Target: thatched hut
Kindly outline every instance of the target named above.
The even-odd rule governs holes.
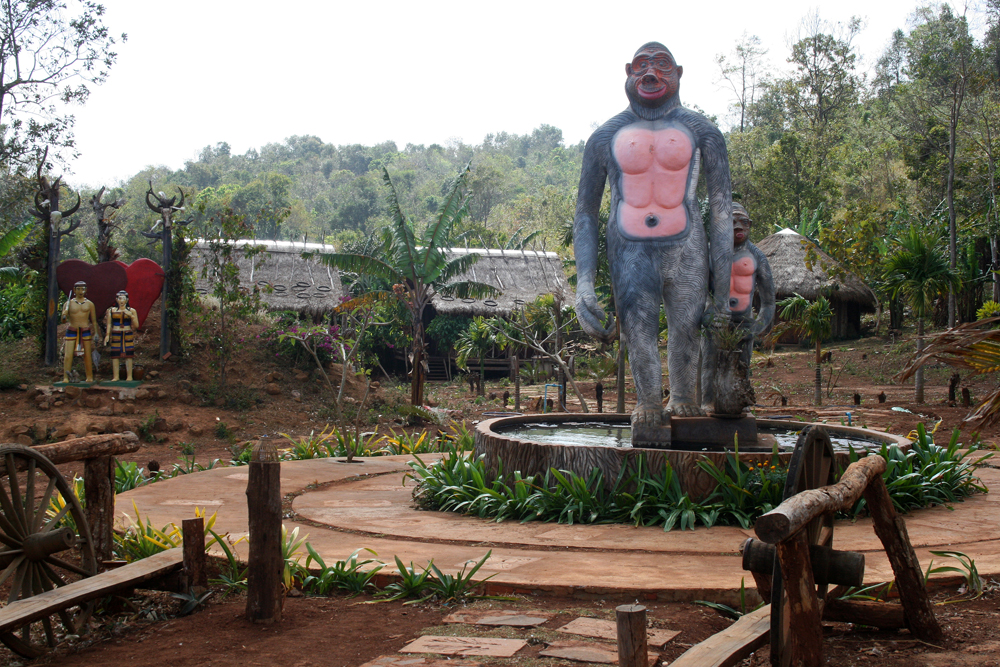
[[[262,288],[262,300],[268,309],[296,311],[311,316],[325,314],[341,303],[341,299],[344,293],[339,274],[336,270],[325,266],[314,259],[304,259],[301,255],[305,252],[331,253],[335,251],[333,246],[319,243],[302,243],[286,241],[254,240],[241,239],[235,242],[241,285],[246,289]],[[199,239],[191,253],[192,265],[197,273],[195,288],[199,294],[207,294],[211,292],[209,281],[201,277],[201,270],[207,259],[209,251],[208,243]],[[248,245],[264,245],[266,250],[252,262],[238,249]],[[274,291],[264,290],[269,284]]]
[[[859,278],[817,247],[814,243],[792,230],[786,228],[763,239],[756,244],[768,259],[774,280],[777,300],[798,294],[808,299],[814,299],[823,294],[830,301],[833,312],[832,333],[833,338],[856,338],[860,336],[860,317],[863,312],[875,312],[877,302],[873,291]],[[807,264],[807,252],[815,253],[816,260]]]
[[[454,315],[507,316],[515,309],[546,294],[555,294],[568,304],[575,304],[575,295],[565,276],[559,256],[553,252],[524,250],[472,249],[451,248],[445,251],[449,260],[468,254],[477,254],[480,258],[467,272],[455,278],[456,281],[471,280],[490,284],[502,291],[502,295],[484,299],[464,299],[436,294],[432,297],[432,305],[436,313]]]

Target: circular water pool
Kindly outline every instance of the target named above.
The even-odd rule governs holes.
[[[645,460],[645,468],[653,474],[662,474],[668,463],[683,489],[697,501],[705,497],[716,487],[713,478],[697,464],[706,459],[719,468],[725,467],[727,458],[736,455],[747,464],[769,463],[775,458],[787,465],[799,431],[811,424],[789,420],[758,420],[758,441],[751,451],[727,451],[721,447],[709,450],[651,449],[631,446],[630,414],[557,414],[509,416],[484,421],[477,425],[475,433],[475,456],[482,456],[491,475],[508,474],[518,470],[524,476],[543,474],[553,467],[588,478],[595,468],[602,470],[606,486],[612,486],[624,468],[627,473],[638,468],[640,457]],[[837,441],[835,455],[839,466],[845,468],[849,463],[850,451],[879,449],[884,444],[908,448],[911,441],[902,437],[874,430],[827,424],[813,424],[826,428],[833,440]]]

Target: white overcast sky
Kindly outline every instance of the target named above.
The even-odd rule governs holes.
[[[855,14],[867,23],[856,42],[868,69],[882,51],[896,28],[905,28],[917,0],[841,0],[814,5],[790,1],[691,0],[633,3],[534,0],[397,2],[285,0],[173,0],[167,3],[102,0],[107,9],[105,21],[114,34],[128,33],[128,42],[117,45],[118,61],[105,85],[94,87],[87,105],[74,108],[79,157],[66,172],[70,185],[111,186],[152,164],[180,168],[205,146],[227,141],[235,154],[295,135],[314,135],[331,144],[395,142],[399,145],[441,143],[457,138],[475,145],[492,132],[526,133],[543,123],[560,127],[568,144],[587,138],[593,128],[625,107],[624,65],[643,42],[654,40],[666,43],[684,69],[680,99],[723,118],[732,95],[719,85],[715,54],[729,51],[744,31],[762,38],[774,71],[781,72],[804,15],[817,9],[823,20],[845,22]]]

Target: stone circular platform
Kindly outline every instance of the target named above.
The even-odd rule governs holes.
[[[700,599],[735,602],[742,579],[753,581],[742,569],[738,548],[754,532],[730,526],[685,531],[615,525],[567,525],[548,523],[498,523],[472,517],[415,510],[411,498],[413,482],[406,479],[408,455],[362,459],[360,463],[347,464],[332,458],[281,463],[282,492],[291,499],[291,516],[285,523],[290,530],[297,526],[327,563],[346,558],[357,549],[372,549],[387,566],[384,572],[394,571],[394,556],[420,567],[432,560],[443,572],[454,573],[492,550],[492,555],[478,574],[492,577],[491,590],[669,600],[674,601]],[[196,506],[217,515],[215,531],[229,533],[234,540],[247,534],[246,467],[227,467],[181,476],[118,495],[116,511],[134,518],[133,502],[144,523],[148,518],[156,528],[194,516]],[[1000,495],[978,495],[952,507],[934,507],[905,515],[906,525],[923,568],[930,562],[930,550],[958,550],[973,558],[982,576],[1000,574]],[[892,579],[891,569],[868,519],[836,522],[834,548],[866,553],[866,583]],[[1000,488],[1000,469],[983,467],[978,474],[990,488]],[[245,541],[237,549],[246,557]],[[437,455],[421,456],[425,463]]]

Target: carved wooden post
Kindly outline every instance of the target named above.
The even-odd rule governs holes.
[[[161,295],[160,359],[168,358],[171,347],[170,332],[167,306],[169,283],[168,277],[171,268],[173,212],[184,210],[184,204],[185,196],[182,189],[178,187],[180,194],[180,206],[175,206],[176,196],[168,199],[162,191],[154,196],[151,180],[146,195],[146,206],[154,212],[160,214],[163,227],[161,232],[141,232],[144,236],[162,241],[162,268],[164,272],[164,280]],[[150,199],[151,195],[157,199],[155,205]],[[180,221],[179,225],[187,224],[188,221]]]
[[[926,590],[920,565],[910,542],[904,521],[896,512],[883,480],[880,476],[871,481],[865,489],[864,496],[872,516],[874,529],[884,547],[892,567],[908,625],[915,636],[925,641],[938,641],[943,635],[933,611]]]
[[[30,214],[39,219],[42,224],[46,226],[48,238],[47,277],[47,296],[44,364],[49,367],[57,362],[59,347],[57,332],[60,315],[57,311],[59,292],[56,271],[59,258],[61,236],[71,234],[80,224],[80,220],[75,221],[65,230],[59,229],[62,218],[68,218],[78,210],[81,202],[78,194],[78,203],[65,213],[59,211],[59,199],[61,179],[57,178],[50,184],[42,174],[47,154],[47,149],[39,162],[36,174],[38,189],[34,198],[34,208],[29,210]]]
[[[253,622],[269,623],[281,620],[281,600],[282,570],[280,465],[276,450],[272,444],[260,443],[254,446],[249,472],[247,491],[249,519],[248,594],[246,613],[247,619]]]
[[[772,666],[820,667],[822,663],[822,637],[821,614],[809,554],[808,538],[805,530],[800,530],[796,535],[775,545],[781,568],[788,613],[783,615],[783,621],[791,625],[789,632],[783,635],[789,639],[789,645],[783,647],[780,658],[780,663],[775,661],[779,656],[772,655]],[[781,604],[781,601],[775,600],[773,604]]]
[[[104,186],[91,199],[91,206],[96,216],[98,229],[97,258],[98,263],[110,262],[116,259],[119,253],[111,244],[111,231],[118,226],[111,221],[113,213],[108,211],[109,207],[116,210],[125,204],[125,198],[123,197],[109,203],[103,203],[101,199],[105,190]]]
[[[103,569],[102,563],[112,559],[113,551],[114,487],[114,460],[112,456],[105,455],[85,460],[84,483],[86,503],[85,512],[91,531],[95,554],[99,569]]]
[[[204,520],[202,516],[183,520],[182,524],[183,538],[183,563],[187,587],[207,589],[208,585],[207,576]]]
[[[595,387],[595,395],[597,406],[597,413],[603,413],[603,385],[599,380]]]
[[[619,667],[647,667],[648,661],[646,607],[634,603],[633,605],[623,605],[616,607],[618,662]]]

